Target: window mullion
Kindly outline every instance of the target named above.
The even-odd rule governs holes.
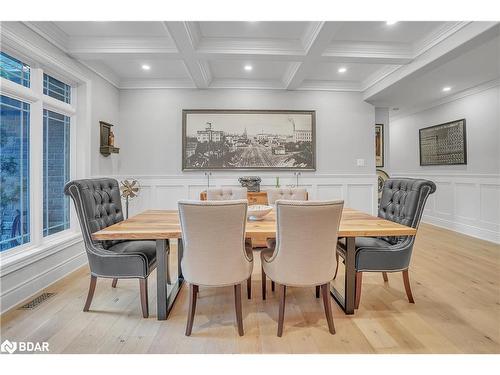
[[[31,202],[30,209],[32,244],[37,245],[42,242],[43,221],[43,138],[44,134],[43,129],[43,104],[42,100],[38,100],[31,105],[30,120],[31,127],[30,138],[31,151],[30,156],[30,194]],[[31,88],[42,98],[43,86],[43,73],[42,69],[34,68],[31,73]]]

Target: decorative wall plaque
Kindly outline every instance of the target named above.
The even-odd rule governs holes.
[[[466,121],[464,119],[454,121],[421,129],[419,130],[420,166],[443,165],[452,165],[467,164],[466,139]]]

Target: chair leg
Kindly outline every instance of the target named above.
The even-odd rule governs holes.
[[[330,334],[335,334],[335,326],[334,326],[332,310],[331,305],[331,300],[329,288],[329,283],[321,285],[321,290],[322,294],[325,313],[329,329]]]
[[[196,303],[198,291],[198,286],[190,283],[189,288],[189,303],[188,318],[187,322],[185,335],[190,336],[191,334],[194,321],[195,312],[196,308]]]
[[[96,286],[97,277],[92,275],[90,277],[90,283],[87,297],[85,305],[83,311],[85,312],[89,311],[90,306],[92,301]]]
[[[142,311],[142,314],[144,318],[148,318],[149,317],[148,296],[148,287],[147,278],[143,278],[145,279],[139,279],[140,287],[140,295]]]
[[[247,280],[247,298],[250,299],[251,299],[252,295],[251,297],[251,288],[252,280],[251,275]]]
[[[356,272],[355,279],[355,309],[358,309],[359,307],[361,294],[362,280],[362,272]]]
[[[335,273],[333,279],[335,279],[337,275],[339,266],[339,255],[337,251],[336,250],[336,255],[335,253],[336,259],[336,266]]]
[[[388,279],[387,272],[382,272],[382,274],[384,282],[388,282]]]
[[[277,337],[281,337],[283,333],[284,317],[285,308],[286,290],[286,285],[278,284],[279,294],[280,294],[279,299],[279,311],[278,324]]]
[[[316,286],[315,289],[315,294],[316,298],[319,298],[320,296],[320,286]]]
[[[113,278],[112,284],[112,288],[116,288],[118,280],[118,278]]]
[[[273,293],[275,290],[275,282],[271,280],[271,289]]]
[[[239,336],[243,336],[244,334],[243,326],[242,313],[242,307],[241,288],[241,284],[236,284],[238,285],[234,285],[235,301],[235,307],[236,317],[238,329]]]
[[[411,290],[409,279],[409,275],[408,270],[407,268],[406,270],[402,271],[404,284],[409,303],[415,303],[413,297]]]
[[[262,299],[265,300],[266,300],[266,277],[265,272],[263,267],[261,268],[262,280]]]

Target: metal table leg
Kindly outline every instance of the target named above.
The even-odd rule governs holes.
[[[156,248],[157,270],[157,320],[165,320],[167,317],[167,288],[166,277],[167,271],[166,254],[167,240],[156,240]]]
[[[157,265],[157,316],[158,320],[166,320],[173,306],[177,296],[178,295],[184,280],[182,274],[180,264],[182,257],[183,246],[181,238],[179,239],[178,246],[178,276],[176,281],[172,284],[170,279],[168,284],[167,281],[167,275],[170,275],[170,266],[167,255],[170,249],[170,242],[166,242],[169,240],[157,240],[156,243]]]
[[[355,267],[355,256],[356,252],[355,245],[355,237],[347,237],[346,240],[345,269],[344,292],[344,296],[341,295],[335,287],[331,283],[331,295],[335,300],[343,309],[346,314],[354,314],[355,298],[355,276],[356,272]]]

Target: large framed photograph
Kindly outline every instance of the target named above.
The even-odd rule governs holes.
[[[315,145],[315,111],[283,110],[183,110],[182,137],[182,170],[234,170],[243,169],[294,170],[316,170]]]
[[[466,122],[464,118],[459,120],[453,121],[425,128],[419,129],[419,139],[420,161],[420,166],[445,165],[460,165],[467,164],[466,129]]]
[[[376,167],[383,167],[384,165],[384,125],[382,124],[376,124],[375,127],[375,155]]]

